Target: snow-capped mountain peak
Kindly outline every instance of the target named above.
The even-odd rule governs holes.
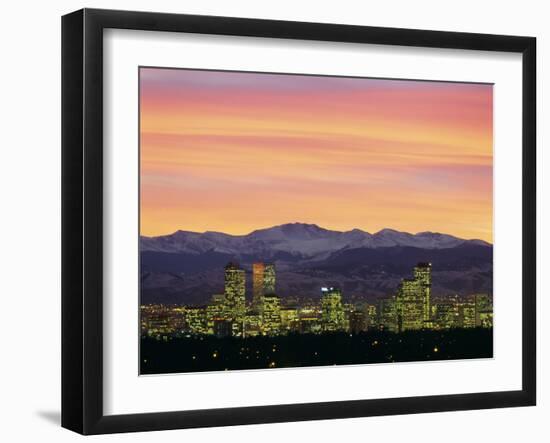
[[[481,240],[465,240],[449,235],[431,232],[409,233],[387,228],[373,234],[357,229],[342,232],[323,228],[315,224],[297,223],[289,223],[263,229],[259,229],[245,235],[232,235],[219,232],[208,231],[203,233],[179,230],[172,234],[155,237],[141,237],[141,251],[148,251],[199,254],[212,251],[238,255],[245,254],[266,256],[280,252],[307,257],[330,253],[343,249],[364,248],[378,248],[400,246],[406,246],[427,249],[441,249],[450,248],[469,243],[491,246]]]

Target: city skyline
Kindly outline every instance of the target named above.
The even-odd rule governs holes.
[[[247,296],[245,271],[234,261],[224,266],[224,292],[212,295],[211,301],[205,306],[181,305],[141,305],[140,326],[141,353],[140,374],[149,374],[252,369],[268,369],[310,366],[381,363],[492,357],[493,295],[480,293],[462,297],[453,295],[442,298],[431,298],[432,264],[427,262],[417,263],[412,270],[413,277],[403,278],[393,293],[374,304],[365,300],[358,303],[345,300],[340,287],[326,286],[320,288],[320,299],[300,303],[279,297],[276,293],[276,269],[274,265],[255,261],[252,267],[252,279],[257,281],[252,288],[252,296]],[[268,279],[264,274],[269,265]]]
[[[334,286],[324,286],[319,288],[322,297],[316,301],[311,300],[305,304],[286,300],[276,294],[276,268],[274,264],[255,261],[252,265],[252,295],[247,295],[245,270],[236,262],[228,262],[224,268],[224,289],[222,294],[213,294],[210,302],[206,306],[176,305],[174,318],[170,319],[164,306],[142,305],[142,334],[151,337],[160,337],[173,334],[209,335],[219,337],[248,337],[285,335],[290,333],[320,334],[344,332],[359,333],[375,330],[386,330],[395,333],[437,329],[485,327],[491,329],[493,322],[492,294],[477,293],[462,298],[455,295],[432,298],[432,262],[419,262],[412,269],[412,277],[403,278],[397,287],[375,304],[364,299],[359,303],[345,302],[341,288]]]
[[[478,238],[492,243],[492,85],[211,71],[140,68],[141,234],[150,236],[171,233],[180,229],[198,232],[215,231],[241,235],[253,230],[297,220],[340,231],[356,228],[372,233],[388,227],[407,232],[443,232],[464,238]]]

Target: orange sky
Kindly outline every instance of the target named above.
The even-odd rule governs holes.
[[[338,230],[361,229],[372,233],[386,227],[414,233],[421,231],[443,232],[465,238],[479,238],[492,242],[492,85],[244,73],[148,68],[140,68],[141,186],[141,235],[169,234],[179,229],[202,232],[209,230],[242,235],[256,229],[291,222],[314,223],[326,228]]]

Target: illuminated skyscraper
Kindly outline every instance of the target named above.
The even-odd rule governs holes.
[[[275,269],[275,265],[271,263],[266,263],[258,262],[252,264],[253,286],[252,308],[254,312],[261,313],[262,309],[261,303],[263,295],[270,295],[276,293],[275,282],[276,282]]]
[[[413,272],[414,277],[419,283],[421,287],[422,292],[423,304],[423,320],[425,324],[431,321],[431,310],[430,306],[431,300],[431,263],[418,263]]]
[[[206,311],[206,307],[202,306],[198,307],[187,307],[185,311],[185,321],[188,331],[197,334],[206,334],[207,332]]]
[[[414,330],[431,327],[431,310],[430,306],[431,288],[431,263],[419,263],[413,270],[414,279],[403,279],[398,289],[396,299],[397,331]]]
[[[263,290],[264,294],[268,295],[276,293],[276,282],[275,265],[272,263],[266,263],[264,266],[264,285]]]
[[[262,297],[262,315],[261,313],[262,329],[263,333],[267,335],[276,335],[280,333],[281,329],[280,298],[273,294],[264,294]]]
[[[395,296],[391,296],[393,297],[381,298],[379,299],[378,314],[378,319],[379,327],[382,329],[394,332],[398,331],[397,330],[397,321],[396,304],[396,300]]]
[[[424,313],[423,292],[419,283],[416,279],[403,279],[398,289],[396,299],[397,326],[399,331],[422,329],[424,324]]]
[[[258,262],[260,263],[253,263],[252,268],[252,288],[253,292],[252,299],[252,307],[254,311],[258,311],[261,299],[264,293],[264,275],[265,267],[264,263]]]
[[[452,295],[435,301],[432,308],[433,314],[433,322],[434,328],[441,329],[447,329],[462,326],[462,320],[460,306],[458,296]]]
[[[363,306],[363,310],[365,318],[365,325],[366,329],[373,328],[377,326],[378,322],[378,316],[377,309],[376,305],[370,304],[366,304]]]
[[[208,334],[215,334],[214,326],[218,321],[218,323],[226,318],[225,308],[225,298],[224,294],[217,294],[212,296],[211,302],[206,308],[206,312],[207,330]]]
[[[340,289],[331,287],[329,288],[324,287],[320,290],[322,291],[321,306],[321,318],[322,326],[324,331],[340,331],[345,329],[345,317],[342,302],[342,297]]]
[[[224,291],[225,303],[225,310],[228,316],[238,323],[242,321],[245,314],[245,271],[239,267],[239,265],[235,263],[229,263],[225,268],[225,287]]]

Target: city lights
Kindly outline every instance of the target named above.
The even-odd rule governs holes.
[[[393,294],[378,299],[376,303],[345,303],[343,291],[339,288],[330,286],[320,287],[320,297],[318,301],[299,306],[296,302],[281,298],[276,293],[276,273],[275,264],[257,262],[252,265],[252,296],[249,303],[246,298],[246,272],[236,263],[228,263],[224,270],[224,294],[214,294],[209,304],[205,306],[160,305],[141,305],[141,326],[142,336],[161,338],[175,336],[255,337],[260,336],[277,336],[291,334],[320,334],[344,332],[351,335],[373,330],[399,333],[414,330],[443,330],[455,328],[492,328],[493,322],[492,297],[488,294],[478,293],[460,297],[454,294],[432,298],[432,263],[418,263],[412,270],[413,277],[403,279]],[[437,346],[433,351],[438,352]]]

